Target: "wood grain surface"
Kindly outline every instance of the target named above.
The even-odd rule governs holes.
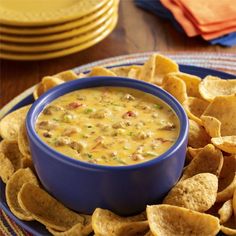
[[[26,62],[3,60],[0,61],[0,108],[2,107],[21,92],[39,82],[43,76],[50,75],[87,63],[101,59],[108,58],[114,56],[148,51],[173,52],[184,51],[211,52],[236,53],[236,47],[228,48],[217,46],[211,46],[205,42],[199,37],[191,39],[181,33],[177,32],[169,22],[154,15],[135,6],[132,0],[121,0],[119,10],[119,19],[118,24],[114,31],[104,40],[98,44],[86,50],[67,56],[51,60]]]

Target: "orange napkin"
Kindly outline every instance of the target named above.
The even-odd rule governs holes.
[[[161,2],[165,7],[171,11],[175,18],[181,25],[188,36],[191,37],[198,35],[201,35],[204,39],[208,40],[219,37],[226,34],[231,33],[236,31],[236,4],[236,0],[231,0],[235,6],[235,7],[232,7],[230,13],[232,14],[234,8],[235,10],[234,16],[227,18],[229,19],[234,17],[235,19],[226,21],[219,22],[219,17],[217,18],[217,22],[213,22],[213,15],[218,16],[215,12],[211,14],[212,18],[209,18],[209,24],[199,24],[200,15],[202,16],[204,20],[200,20],[200,22],[206,22],[207,16],[202,13],[203,11],[206,15],[206,11],[208,14],[211,4],[215,6],[212,2],[216,3],[216,1],[220,1],[222,6],[222,2],[229,2],[230,0],[172,0],[161,0]],[[203,10],[203,7],[197,9],[196,12],[198,12],[194,15],[189,9],[193,10],[193,6],[199,5],[199,2],[203,2],[206,1],[208,7],[208,11]],[[190,4],[192,8],[185,8],[188,3]],[[198,15],[198,20],[194,17]],[[226,13],[223,19],[226,19]],[[211,8],[216,10],[216,7]],[[218,3],[218,8],[220,5]],[[200,11],[200,14],[196,14],[199,13]]]

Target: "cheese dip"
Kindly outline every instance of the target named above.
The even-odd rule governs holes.
[[[173,110],[163,101],[152,95],[135,89],[119,87],[95,87],[75,91],[64,95],[56,99],[44,108],[37,120],[35,129],[42,140],[55,150],[65,155],[78,160],[86,162],[104,165],[117,166],[131,165],[150,160],[159,156],[168,150],[177,140],[179,133],[179,121]]]

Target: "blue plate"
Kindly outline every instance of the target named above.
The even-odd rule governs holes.
[[[0,179],[0,208],[3,209],[6,214],[13,220],[23,228],[35,236],[47,236],[51,235],[46,229],[43,225],[35,221],[29,222],[20,220],[12,214],[6,202],[5,193],[5,185]],[[232,79],[236,78],[236,75],[234,75],[214,70],[200,67],[183,65],[180,65],[180,71],[194,75],[198,76],[202,78],[203,78],[208,75],[217,76],[224,79]],[[16,104],[15,104],[6,111],[6,113],[8,113],[17,109],[23,106],[34,102],[33,95],[31,94],[25,97]],[[218,236],[222,236],[225,234],[219,233]],[[122,65],[118,65],[121,66],[125,66],[130,64],[124,64]]]

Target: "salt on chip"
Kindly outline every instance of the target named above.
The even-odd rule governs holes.
[[[25,120],[23,120],[22,124],[20,126],[18,134],[18,143],[19,149],[23,156],[30,156],[30,150],[27,134]]]
[[[158,236],[162,235],[169,236],[176,236],[180,235],[180,231],[182,236],[197,235],[215,235],[219,232],[220,228],[219,220],[218,218],[205,213],[201,213],[184,208],[170,205],[163,204],[159,205],[147,206],[147,215],[151,231],[154,236]]]
[[[133,235],[136,233],[148,231],[149,227],[148,228],[148,223],[145,218],[147,218],[142,214],[131,217],[123,217],[119,216],[112,212],[108,210],[97,208],[94,212],[92,216],[92,226],[96,235],[103,236],[120,236],[124,235],[124,231],[126,236]]]
[[[228,221],[231,217],[233,213],[233,209],[232,200],[231,198],[230,200],[226,201],[219,210],[218,213],[220,217],[220,223],[222,224]]]
[[[6,200],[9,207],[13,214],[20,219],[30,221],[28,220],[33,220],[33,218],[30,213],[26,210],[22,209],[20,205],[19,204],[17,197],[20,190],[25,183],[30,183],[34,185],[38,185],[38,182],[36,177],[33,173],[29,168],[25,168],[27,169],[20,169],[13,174],[9,180],[6,185]]]
[[[211,75],[210,79],[207,77],[201,81],[200,85],[199,86],[199,91],[203,98],[209,101],[213,101],[215,97],[221,96],[234,95],[236,94],[236,79],[229,80],[221,79],[220,79],[217,77],[216,76],[214,80],[212,76]]]
[[[0,121],[0,134],[3,139],[12,140],[17,140],[19,128],[23,120],[25,120],[27,113],[31,105],[27,105],[8,114]]]
[[[202,120],[200,118],[204,111],[205,111],[209,104],[210,103],[200,98],[193,97],[189,97],[183,102],[183,106],[185,110],[186,111],[189,118],[197,122],[198,124],[202,125]]]
[[[208,144],[200,151],[185,169],[183,173],[183,175],[181,179],[182,180],[189,178],[197,174],[202,173],[210,173],[219,176],[220,173],[223,165],[223,156],[221,151],[213,146],[212,144]]]
[[[236,122],[232,122],[236,120],[236,95],[232,95],[230,96],[223,96],[215,97],[214,99],[209,105],[203,114],[205,116],[210,116],[215,118],[221,122],[221,136],[231,136],[236,135]]]
[[[185,101],[186,101],[188,97],[187,96],[187,92],[185,83],[182,80],[175,76],[168,76],[168,75],[164,77],[162,85],[162,88],[174,96],[181,104]]]
[[[203,115],[205,116],[201,116],[201,120],[204,127],[206,131],[209,135],[209,136],[214,137],[220,137],[221,135],[221,122],[217,119],[215,117],[207,116]]]
[[[202,98],[199,92],[199,85],[201,81],[202,81],[200,77],[193,75],[181,72],[172,72],[174,73],[169,73],[168,76],[175,76],[179,78],[185,82],[187,91],[187,95],[190,97],[193,97]]]
[[[116,74],[109,69],[102,67],[93,67],[89,74],[88,75],[89,77],[96,76],[111,76],[116,77]]]
[[[232,155],[228,156],[224,156],[223,166],[221,172],[220,171],[218,190],[216,202],[224,202],[230,199],[232,199],[236,185],[236,155]]]
[[[78,223],[84,224],[85,220],[84,217],[74,212],[67,208],[61,203],[51,196],[45,191],[39,187],[35,185],[30,183],[25,183],[21,189],[18,195],[18,200],[20,205],[23,209],[31,214],[33,218],[48,227],[58,231],[64,231],[68,230]]]
[[[211,142],[220,149],[228,153],[236,154],[236,135],[232,136],[230,136],[216,137],[211,139]]]
[[[188,145],[194,148],[200,148],[206,146],[209,142],[210,144],[210,139],[209,135],[208,135],[203,127],[193,120],[190,119],[189,122],[189,132],[188,141]]]
[[[194,176],[178,183],[173,187],[165,198],[163,202],[165,204],[173,205],[186,208],[192,210],[200,212],[204,212],[211,208],[215,202],[217,193],[218,185],[218,179],[215,175],[208,173],[202,173]]]

